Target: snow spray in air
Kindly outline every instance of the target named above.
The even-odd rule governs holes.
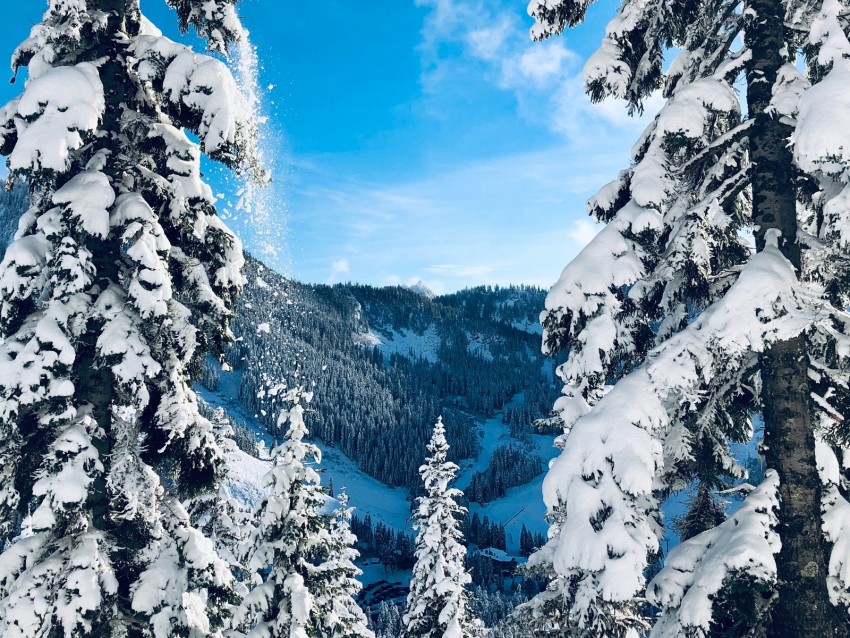
[[[273,143],[276,137],[271,129],[265,101],[265,95],[259,80],[260,67],[256,47],[251,43],[249,31],[242,26],[240,36],[229,56],[237,84],[260,129],[260,134],[255,137],[254,148],[249,149],[249,157],[253,157],[260,169],[244,166],[237,179],[236,200],[232,204],[232,218],[243,226],[246,248],[269,265],[285,272],[289,270],[289,260],[285,246],[285,239],[287,235],[286,210],[282,197],[276,196],[279,191],[279,184],[274,182],[277,151]]]

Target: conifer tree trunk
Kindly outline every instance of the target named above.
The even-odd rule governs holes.
[[[779,584],[779,598],[774,609],[769,635],[773,638],[833,637],[832,612],[825,581],[827,572],[825,545],[821,529],[821,485],[816,466],[813,423],[808,384],[808,359],[805,334],[792,339],[774,344],[762,357],[762,395],[764,407],[766,458],[768,466],[776,470],[780,479],[779,532],[782,544],[777,560]],[[746,30],[746,44],[752,52],[752,60],[747,70],[747,100],[749,113],[754,122],[750,137],[750,153],[752,164],[753,217],[757,226],[756,239],[757,250],[763,250],[766,242],[765,234],[772,228],[781,231],[780,251],[800,272],[800,245],[797,240],[796,197],[789,139],[792,128],[766,113],[778,71],[784,62],[780,52],[784,47],[784,9],[779,0],[753,0],[749,5],[751,13]]]
[[[119,58],[120,39],[118,34],[125,30],[127,11],[127,0],[93,0],[94,8],[108,14],[108,28],[99,35],[100,40],[96,49],[96,57],[105,58],[100,74],[104,88],[105,108],[102,127],[107,134],[99,140],[99,146],[109,154],[110,160],[104,170],[114,178],[120,169],[117,159],[121,152],[116,139],[120,129],[121,104],[125,99],[125,73]],[[93,416],[104,433],[102,437],[92,439],[102,462],[108,468],[111,449],[110,440],[112,414],[110,409],[113,399],[113,376],[109,367],[96,365],[96,343],[103,328],[102,321],[90,318],[88,328],[79,345],[79,355],[75,366],[78,385],[77,393],[81,400],[91,403]],[[91,238],[90,243],[98,283],[102,291],[118,279],[118,256],[114,251],[114,243],[107,238],[101,239]],[[107,528],[108,498],[104,472],[94,480],[89,499],[95,526],[103,531]]]

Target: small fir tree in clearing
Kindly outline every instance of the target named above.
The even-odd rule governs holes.
[[[321,451],[304,440],[308,433],[304,420],[304,405],[312,401],[312,393],[299,386],[283,393],[283,400],[292,406],[280,414],[277,425],[289,424],[285,440],[272,451],[272,467],[264,479],[268,493],[260,505],[257,526],[248,560],[249,568],[257,573],[259,582],[247,595],[236,615],[236,628],[251,638],[372,638],[365,616],[353,599],[360,587],[354,577],[360,572],[351,562],[358,555],[352,547],[355,540],[349,529],[351,511],[344,496],[335,515],[331,517],[324,513],[327,499],[321,486],[319,474],[308,464],[321,462]],[[269,391],[277,396],[283,388],[279,386]]]
[[[318,566],[316,574],[316,604],[324,638],[374,638],[373,632],[368,629],[366,616],[354,599],[362,587],[356,577],[363,573],[353,562],[360,556],[354,546],[357,540],[350,528],[352,509],[348,505],[348,496],[343,492],[337,497],[338,505],[330,521],[329,532],[329,543],[322,553],[323,562]]]
[[[469,611],[469,594],[465,588],[472,580],[464,565],[465,549],[458,519],[465,511],[455,500],[463,495],[460,490],[448,487],[457,472],[457,465],[446,460],[449,446],[446,441],[444,425],[439,417],[427,448],[431,455],[419,469],[427,495],[418,498],[414,516],[414,525],[418,532],[416,542],[416,557],[405,613],[402,619],[401,638],[465,638],[481,635],[481,624]]]
[[[0,108],[0,154],[6,156],[11,180],[25,179],[31,202],[0,265],[0,529],[9,544],[0,558],[0,635],[36,637],[79,635],[153,637],[221,635],[234,580],[210,541],[192,527],[181,500],[215,486],[222,459],[209,422],[199,414],[189,375],[207,351],[222,357],[222,343],[230,338],[230,308],[242,285],[240,244],[215,214],[213,193],[200,177],[201,152],[232,167],[248,164],[257,124],[224,63],[167,39],[140,13],[139,0],[51,0],[43,17],[13,54],[13,68],[28,67],[28,78],[20,96]],[[182,27],[194,26],[222,53],[240,32],[233,0],[169,0],[178,10]],[[13,533],[24,516],[21,534]]]

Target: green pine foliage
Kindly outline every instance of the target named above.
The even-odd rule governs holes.
[[[200,155],[263,178],[252,152],[258,127],[225,63],[165,38],[141,14],[138,0],[54,0],[12,55],[12,69],[28,68],[21,94],[0,108],[0,154],[5,155],[12,189],[4,204],[21,207],[25,187],[27,203],[0,264],[0,527],[5,543],[0,562],[0,635],[25,637],[84,636],[135,638],[221,635],[236,599],[233,575],[209,538],[193,526],[183,501],[216,488],[224,463],[212,424],[200,414],[190,377],[204,356],[224,357],[223,346],[229,339],[233,303],[243,284],[241,244],[216,215],[214,196],[201,177]],[[242,31],[230,0],[178,0],[184,27],[195,27],[217,53],[224,53]],[[7,223],[1,241],[9,242]]]

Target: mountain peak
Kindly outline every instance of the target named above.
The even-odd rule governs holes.
[[[415,293],[430,299],[434,299],[436,295],[421,279],[414,283],[406,286],[409,290]]]

